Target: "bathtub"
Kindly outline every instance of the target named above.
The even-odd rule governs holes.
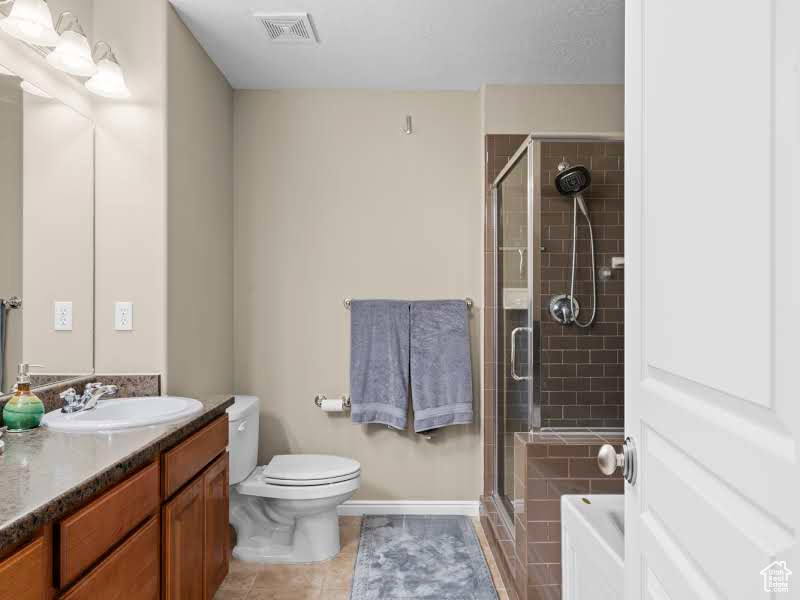
[[[565,495],[561,497],[562,535],[562,600],[618,600],[624,596],[624,495]]]

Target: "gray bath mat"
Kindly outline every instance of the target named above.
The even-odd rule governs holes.
[[[498,597],[476,534],[469,519],[462,516],[370,516],[363,519],[360,542],[355,569],[351,600],[497,600]]]

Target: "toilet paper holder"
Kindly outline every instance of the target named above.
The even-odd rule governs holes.
[[[318,394],[314,399],[315,405],[320,408],[322,407],[322,401],[328,399],[327,395],[322,394]],[[341,398],[344,408],[350,408],[351,406],[350,395],[342,395]]]

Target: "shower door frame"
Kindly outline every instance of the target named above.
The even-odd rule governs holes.
[[[502,260],[502,254],[500,250],[499,227],[498,220],[501,200],[501,185],[505,178],[517,165],[526,153],[527,169],[526,175],[527,183],[526,197],[527,223],[527,248],[526,257],[527,269],[528,315],[526,326],[532,331],[534,317],[532,312],[533,304],[531,248],[534,234],[532,223],[532,218],[534,203],[534,135],[527,136],[520,146],[495,178],[490,187],[491,193],[493,226],[494,278],[492,288],[493,300],[492,305],[496,312],[492,334],[494,351],[498,355],[505,351],[499,332],[501,322],[500,315],[504,309],[502,294],[500,290],[500,267]],[[500,448],[504,441],[501,437],[500,426],[500,405],[501,401],[500,382],[504,381],[506,375],[505,370],[508,365],[492,356],[495,370],[494,409],[495,419],[494,442],[494,473],[492,489],[496,507],[503,507],[498,511],[512,535],[514,530],[512,517],[514,508],[509,506],[501,489],[501,470],[505,467],[501,463]],[[528,347],[528,357],[527,372],[530,377],[527,393],[528,398],[528,428],[531,428],[531,416],[534,410],[533,393],[534,380],[531,362],[532,336],[529,332],[526,336]]]
[[[542,197],[541,186],[536,184],[541,180],[542,142],[624,142],[624,134],[620,132],[583,133],[578,132],[558,132],[554,133],[530,133],[490,185],[493,221],[494,279],[492,287],[494,299],[493,305],[498,314],[502,311],[502,295],[499,291],[499,281],[501,254],[499,249],[498,228],[497,222],[500,197],[499,187],[505,178],[527,151],[527,268],[528,312],[527,326],[533,331],[534,321],[539,321],[539,288],[536,276],[540,268],[538,262],[532,259],[540,253],[531,251],[539,245],[541,249],[541,226],[534,221],[537,209],[541,207]],[[495,445],[493,461],[494,466],[493,491],[496,506],[504,509],[499,511],[513,536],[514,531],[512,515],[500,489],[500,463],[499,446],[502,442],[500,434],[500,400],[499,385],[495,385],[494,396],[494,411],[495,417],[494,439]],[[528,429],[532,433],[542,430],[541,419],[541,403],[538,391],[540,373],[534,372],[534,335],[527,336],[528,352],[527,372],[531,377],[528,388]],[[496,353],[504,351],[499,338],[500,319],[494,319],[493,346]],[[505,364],[494,357],[495,381],[499,383],[505,375],[499,368]]]

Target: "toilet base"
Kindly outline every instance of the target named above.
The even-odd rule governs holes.
[[[233,551],[234,558],[247,562],[270,564],[310,563],[328,560],[336,556],[340,550],[339,526],[336,507],[350,497],[352,493],[327,499],[298,501],[266,498],[241,494],[232,486],[230,496],[230,518],[237,535],[237,541]]]

